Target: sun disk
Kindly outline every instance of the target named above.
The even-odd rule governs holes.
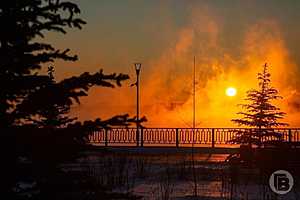
[[[229,96],[235,96],[237,92],[237,90],[235,88],[231,87],[230,87],[226,89],[226,95]]]

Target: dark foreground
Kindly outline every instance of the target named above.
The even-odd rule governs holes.
[[[251,199],[255,200],[264,199],[300,199],[300,192],[298,168],[291,172],[294,176],[295,183],[293,188],[287,195],[281,196],[274,193],[270,190],[268,182],[271,170],[264,170],[257,167],[225,162],[226,158],[232,153],[236,153],[238,149],[214,148],[195,148],[194,152],[191,148],[158,148],[150,147],[144,148],[128,147],[124,148],[120,147],[98,147],[80,148],[76,144],[72,150],[72,144],[59,144],[55,140],[48,143],[30,143],[19,149],[16,159],[17,169],[6,169],[5,174],[14,173],[15,180],[12,184],[12,193],[8,199],[15,199],[26,200],[33,199],[54,200],[67,199],[78,200],[93,199],[97,200],[114,199],[153,199],[157,200],[180,199],[225,199]],[[194,197],[195,179],[197,184],[197,197]],[[195,159],[194,165],[195,169],[193,174],[192,151]],[[36,141],[50,141],[44,136]]]
[[[249,168],[241,166],[234,168],[224,161],[228,155],[219,153],[211,154],[198,152],[199,149],[195,151],[195,163],[197,182],[197,197],[193,197],[194,193],[194,182],[192,170],[192,159],[189,148],[186,152],[182,149],[178,152],[177,150],[160,148],[158,149],[144,149],[145,151],[134,149],[109,148],[96,150],[82,151],[77,159],[72,162],[65,162],[58,165],[56,170],[46,165],[33,163],[27,160],[18,159],[22,166],[23,173],[22,180],[17,181],[18,185],[15,189],[17,199],[110,199],[222,199],[281,199],[269,189],[267,181],[269,174],[254,168]],[[291,192],[284,198],[293,199],[299,199],[299,186],[296,184]]]

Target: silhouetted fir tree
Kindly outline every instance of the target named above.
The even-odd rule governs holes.
[[[42,88],[43,89],[38,90],[25,98],[22,103],[18,105],[15,111],[17,113],[16,116],[23,119],[25,118],[26,122],[28,123],[32,122],[34,124],[38,127],[53,128],[57,127],[60,128],[77,118],[69,118],[67,114],[70,112],[70,104],[64,101],[69,101],[69,99],[62,101],[61,95],[56,96],[55,92],[58,92],[56,88],[57,84],[54,77],[54,66],[49,66],[48,69],[48,75],[51,81]],[[64,97],[67,96],[70,91],[66,91],[68,93],[64,94]],[[57,98],[60,102],[60,103],[54,100]]]
[[[55,59],[62,59],[68,61],[77,61],[77,56],[68,55],[69,49],[61,51],[55,48],[50,44],[42,42],[38,42],[37,37],[44,38],[44,34],[49,31],[53,31],[66,33],[65,27],[76,28],[80,29],[85,22],[75,16],[81,12],[76,4],[67,1],[49,0],[12,0],[10,1],[1,1],[0,6],[0,23],[6,27],[1,29],[0,36],[0,61],[1,59],[0,68],[0,127],[11,126],[14,122],[14,117],[11,112],[22,99],[25,96],[49,82],[48,76],[40,75],[35,71],[41,69],[42,65]]]
[[[268,71],[267,62],[263,67],[262,73],[258,73],[257,77],[259,85],[259,89],[248,90],[246,99],[249,103],[240,105],[246,110],[242,112],[237,113],[243,116],[243,117],[239,119],[233,119],[232,121],[240,126],[252,127],[252,129],[241,131],[239,131],[237,137],[230,142],[252,145],[253,144],[260,146],[263,144],[263,139],[265,138],[269,140],[280,140],[282,136],[281,134],[277,132],[272,128],[289,125],[286,123],[279,122],[279,120],[283,118],[285,114],[279,108],[272,104],[272,100],[277,100],[283,98],[278,94],[278,90],[271,86],[271,81],[270,79],[271,75]]]
[[[74,102],[80,103],[79,97],[86,96],[89,89],[94,86],[113,87],[116,85],[121,86],[121,81],[128,79],[128,76],[123,74],[114,74],[106,75],[101,71],[93,74],[86,72],[79,76],[68,78],[58,82],[54,80],[53,73],[49,73],[49,76],[52,80],[39,89],[25,97],[22,103],[18,104],[14,113],[17,118],[23,119],[22,123],[35,124],[39,127],[51,127],[62,128],[73,125],[72,124],[76,118],[71,118],[68,116],[71,106]],[[111,125],[123,125],[128,126],[130,122],[133,122],[133,119],[129,119],[128,115],[120,115],[104,121],[97,119],[93,125],[100,127],[105,127]],[[92,123],[83,123],[87,125]]]
[[[0,127],[9,127],[15,125],[21,125],[25,122],[30,121],[37,124],[42,127],[47,125],[60,127],[74,121],[63,114],[68,113],[73,102],[79,102],[79,97],[86,96],[90,87],[95,86],[114,87],[113,81],[119,86],[122,81],[130,78],[123,74],[116,74],[104,75],[101,71],[94,74],[84,73],[79,76],[66,79],[57,83],[49,76],[39,74],[38,72],[44,65],[57,59],[61,59],[67,61],[75,61],[79,58],[75,55],[69,55],[69,49],[61,50],[57,49],[50,44],[45,42],[44,37],[47,32],[57,32],[65,34],[67,28],[76,28],[81,29],[86,22],[81,19],[76,17],[80,12],[79,7],[70,1],[48,0],[12,0],[10,1],[0,1],[0,20],[1,24],[6,24],[5,28],[1,29],[0,36],[0,121]],[[115,124],[120,124],[122,120],[127,120],[128,116],[123,114],[123,117],[116,117],[113,119],[119,119]],[[54,120],[55,116],[61,117]]]
[[[48,75],[43,75],[38,72],[45,65],[59,59],[66,61],[76,61],[79,57],[69,54],[69,49],[61,50],[57,49],[45,41],[44,35],[48,32],[66,33],[67,28],[76,28],[81,29],[86,22],[76,16],[80,13],[79,6],[67,0],[10,0],[8,1],[0,1],[0,20],[2,27],[0,33],[0,137],[1,170],[0,193],[1,197],[9,199],[17,199],[13,196],[8,197],[3,195],[11,195],[12,188],[16,186],[16,181],[24,176],[28,176],[37,182],[38,188],[52,177],[56,183],[63,180],[56,175],[59,170],[58,163],[72,158],[80,149],[80,142],[85,142],[86,134],[86,128],[105,127],[116,125],[123,125],[127,126],[135,120],[125,115],[119,115],[107,120],[97,119],[93,121],[78,122],[68,116],[71,105],[75,102],[79,103],[79,98],[87,95],[88,90],[94,86],[115,87],[120,86],[121,82],[129,78],[126,74],[103,74],[102,70],[93,74],[86,73],[59,81],[55,80],[51,68]],[[43,197],[54,195],[60,196],[56,188],[48,188],[49,192],[40,192]],[[71,189],[76,181],[65,175],[64,181],[69,183],[67,190]],[[28,159],[25,163],[27,172],[23,172],[23,158]],[[69,129],[56,129],[62,127],[69,127]],[[25,127],[24,124],[33,124]],[[42,127],[45,129],[39,129],[35,127]],[[49,129],[44,127],[56,127]],[[22,169],[16,171],[16,167]],[[19,195],[18,198],[24,199]]]

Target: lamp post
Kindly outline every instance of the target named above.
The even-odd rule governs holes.
[[[136,121],[137,119],[136,128],[136,134],[137,146],[139,146],[139,125],[140,127],[139,120],[139,78],[141,67],[142,64],[140,63],[134,63],[136,72],[136,79],[137,77],[136,84],[136,101],[137,99],[136,106]],[[141,142],[141,146],[143,145]]]

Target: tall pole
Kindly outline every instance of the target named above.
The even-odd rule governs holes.
[[[136,95],[137,101],[137,106],[136,104],[137,108],[136,107],[137,114],[136,112],[137,117],[137,121],[136,126],[138,138],[139,138],[139,73],[137,73],[137,88],[136,86],[137,92],[136,90],[137,96]],[[139,141],[137,141],[137,146],[139,146]]]
[[[136,74],[137,78],[136,83],[136,112],[136,138],[137,146],[139,146],[139,142],[140,138],[139,129],[140,124],[139,123],[139,78],[141,67],[141,63],[136,63],[134,64],[135,66]]]
[[[196,98],[196,89],[195,91],[196,83],[196,76],[195,78],[196,70],[196,58],[194,55],[194,59],[193,76],[193,120],[192,143],[192,165],[194,184],[194,195],[197,196],[197,178],[195,168],[194,148],[195,135],[196,117],[196,102],[195,104]]]
[[[196,77],[195,78],[196,70],[196,58],[194,55],[194,61],[193,76],[193,129],[195,129],[196,124],[195,120],[196,122],[196,103],[195,105],[196,97],[196,89],[195,91],[196,83],[196,79],[195,81]]]

